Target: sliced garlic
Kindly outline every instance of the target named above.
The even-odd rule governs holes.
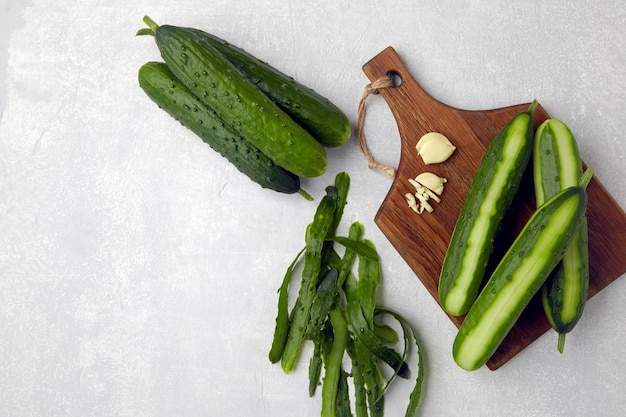
[[[431,164],[443,162],[449,158],[455,150],[456,148],[447,137],[440,133],[434,132],[429,132],[422,136],[418,142],[417,141],[416,149],[418,153],[422,158],[425,164]]]
[[[444,185],[447,181],[446,179],[438,176],[430,172],[425,172],[418,175],[414,180],[418,183],[427,188],[431,190],[438,195],[441,195],[444,189]]]
[[[423,186],[423,185],[419,183],[416,179],[411,178],[407,181],[417,190],[419,190],[419,188]]]
[[[429,212],[433,212],[434,210],[432,206],[428,203],[429,198],[428,194],[424,193],[416,193],[416,196],[418,200],[419,200],[421,204],[421,208],[424,209]]]
[[[425,210],[429,212],[433,212],[434,208],[429,202],[430,198],[438,203],[442,200],[438,197],[443,193],[444,185],[447,181],[446,179],[429,172],[426,172],[419,175],[415,178],[409,178],[408,181],[415,189],[415,193],[408,193],[404,195],[410,208],[417,213],[420,214]]]
[[[415,198],[414,194],[410,193],[406,193],[405,196],[406,199],[409,207],[414,211],[420,215],[420,211]]]
[[[425,189],[425,191],[426,195],[427,195],[438,203],[442,202],[441,201],[441,200],[438,196],[438,195],[434,193],[434,192],[429,189]]]

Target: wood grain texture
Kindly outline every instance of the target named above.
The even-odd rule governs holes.
[[[400,80],[395,87],[380,89],[380,94],[386,101],[396,121],[401,141],[401,152],[397,172],[388,193],[375,217],[375,222],[438,303],[438,284],[440,270],[455,223],[483,154],[489,142],[508,121],[518,113],[527,109],[531,103],[484,111],[471,111],[454,108],[441,103],[424,91],[407,70],[392,47],[388,47],[363,66],[364,73],[372,81],[392,73]],[[587,188],[589,198],[588,209],[590,276],[590,298],[626,272],[626,215],[595,176]],[[536,296],[486,366],[492,370],[499,368],[550,328]],[[497,238],[491,264],[487,272],[491,271],[531,215],[535,205],[531,165],[529,167]],[[435,212],[417,215],[407,205],[404,194],[415,190],[407,181],[426,170],[448,179],[441,203],[433,203]],[[432,131],[444,134],[457,146],[457,150],[447,162],[426,166],[416,152],[415,145],[422,135]],[[535,113],[535,128],[549,116],[540,104]],[[457,327],[462,323],[463,317],[448,316]]]

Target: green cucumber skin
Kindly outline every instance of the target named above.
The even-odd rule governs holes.
[[[289,194],[298,192],[300,188],[300,181],[299,177],[278,166],[253,145],[244,139],[222,122],[210,108],[203,103],[176,78],[164,63],[156,62],[148,62],[139,68],[138,79],[140,86],[152,101],[178,121],[197,135],[214,150],[231,162],[237,169],[262,187],[276,191]]]
[[[290,373],[294,368],[306,334],[306,327],[310,325],[310,313],[317,289],[318,281],[322,266],[322,253],[325,239],[334,222],[334,216],[337,208],[338,192],[336,186],[327,186],[326,194],[319,203],[312,222],[307,226],[305,234],[305,242],[304,263],[301,284],[292,314],[290,327],[281,359],[281,365],[285,373]]]
[[[238,69],[227,60],[213,47],[204,42],[195,30],[174,26],[164,25],[158,27],[155,32],[156,42],[162,57],[174,75],[180,80],[206,104],[212,107],[221,119],[236,129],[240,135],[255,145],[278,165],[300,177],[317,177],[325,172],[327,165],[326,153],[322,145],[241,74]]]
[[[560,260],[575,235],[586,210],[587,196],[585,189],[576,185],[557,194],[536,210],[500,262],[468,313],[460,328],[453,345],[453,356],[456,363],[465,370],[472,371],[484,365],[497,349],[527,305],[544,283],[550,273]]]
[[[287,75],[242,49],[212,34],[197,30],[202,39],[213,46],[240,70],[243,74],[292,118],[311,133],[322,145],[329,147],[336,147],[345,144],[350,137],[352,128],[348,117],[335,105],[326,98],[310,88],[299,83],[292,77]]]
[[[542,303],[547,317],[554,330],[563,335],[571,331],[582,317],[588,294],[589,282],[588,247],[588,236],[587,221],[584,217],[579,229],[563,258],[551,274],[542,289]],[[576,139],[564,122],[554,119],[548,119],[539,126],[536,135],[533,157],[533,171],[537,205],[541,205],[544,201],[563,189],[579,184],[583,170]]]
[[[505,125],[487,147],[458,218],[443,263],[439,283],[439,296],[441,304],[445,311],[452,315],[459,316],[467,312],[478,295],[493,248],[496,233],[500,227],[503,218],[515,195],[532,154],[534,134],[534,102],[530,109],[517,115]]]

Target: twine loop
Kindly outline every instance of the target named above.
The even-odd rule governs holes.
[[[395,168],[383,165],[377,162],[368,148],[364,132],[365,106],[366,99],[371,95],[379,94],[381,89],[385,88],[394,87],[393,75],[387,74],[366,85],[358,106],[357,135],[359,146],[368,163],[368,168],[373,169],[378,169],[386,175],[393,178],[397,172]]]

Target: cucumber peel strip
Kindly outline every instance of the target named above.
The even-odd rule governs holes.
[[[337,207],[337,189],[333,186],[327,186],[326,194],[322,199],[316,210],[313,220],[307,228],[305,239],[304,264],[300,289],[293,311],[292,324],[289,329],[281,360],[283,370],[287,373],[292,372],[299,355],[305,339],[306,326],[310,317],[310,311],[312,300],[314,299],[320,273],[323,269],[323,263],[324,241],[331,229],[334,214]]]
[[[369,260],[375,261],[379,261],[380,259],[377,251],[368,245],[360,241],[348,237],[337,236],[330,238],[326,241],[332,241],[340,244],[345,247],[350,249],[357,253],[360,256]]]
[[[415,385],[410,395],[409,403],[404,417],[414,416],[417,410],[421,396],[422,388],[424,377],[424,363],[421,343],[416,331],[409,321],[401,315],[393,310],[382,306],[378,306],[375,311],[375,315],[388,314],[395,318],[400,324],[403,330],[405,343],[408,343],[408,334],[411,333],[415,344],[417,348],[418,361],[417,368],[417,376]]]
[[[278,311],[276,319],[276,325],[271,349],[269,355],[269,359],[271,363],[275,363],[279,361],[283,352],[290,325],[290,320],[288,308],[288,290],[295,266],[306,249],[302,248],[287,269],[280,287],[278,291],[279,296],[278,307]]]
[[[356,279],[351,275],[346,282],[346,296],[348,303],[346,310],[346,314],[349,322],[358,338],[374,355],[387,364],[394,370],[394,374],[406,379],[410,377],[410,372],[408,366],[404,360],[405,352],[402,356],[390,347],[386,346],[380,338],[378,338],[370,327],[361,307],[356,288]]]
[[[361,369],[363,367],[363,363],[358,359],[355,345],[356,341],[354,338],[349,338],[346,351],[351,359],[351,367],[352,365],[351,373],[353,380],[355,400],[355,409],[356,417],[368,417],[367,400],[367,392],[364,373]]]
[[[338,394],[342,369],[342,362],[344,353],[346,349],[349,336],[348,329],[348,324],[343,312],[340,308],[335,308],[329,312],[329,317],[333,330],[333,341],[331,351],[324,357],[325,369],[325,373],[322,385],[322,416],[336,416],[338,398]]]
[[[317,291],[311,305],[310,316],[309,322],[306,327],[305,334],[305,338],[314,340],[321,331],[325,321],[332,309],[337,306],[336,297],[336,286],[339,272],[336,268],[332,268],[323,274],[318,285]]]
[[[322,340],[314,340],[314,349],[309,364],[309,396],[313,397],[315,394],[320,381],[321,374],[323,366],[322,351]]]

